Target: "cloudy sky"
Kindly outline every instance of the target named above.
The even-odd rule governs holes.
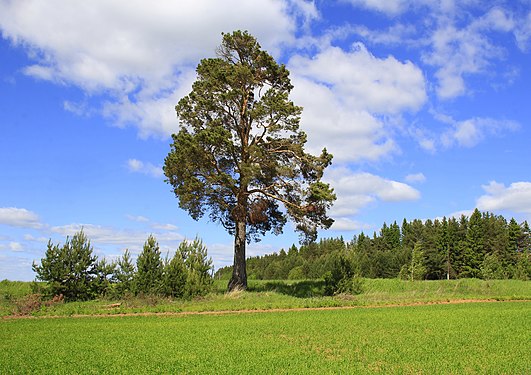
[[[110,259],[119,255],[127,248],[137,254],[150,232],[156,236],[164,252],[172,252],[184,238],[202,237],[217,268],[232,263],[232,240],[222,228],[205,220],[195,222],[181,211],[160,169],[169,148],[170,135],[179,129],[173,105],[190,90],[200,58],[213,57],[222,33],[242,29],[256,36],[263,48],[288,67],[294,87],[291,100],[304,107],[302,127],[309,135],[308,150],[316,153],[325,146],[335,157],[325,177],[336,190],[338,200],[331,213],[336,220],[332,230],[320,233],[322,237],[343,235],[348,240],[361,231],[371,234],[387,222],[466,214],[476,207],[522,221],[531,219],[531,0],[334,0],[196,0],[192,1],[92,0],[0,0],[0,279],[32,280],[31,263],[43,257],[49,239],[58,243],[82,228],[92,241],[96,254]],[[298,240],[289,224],[281,237],[268,236],[248,249],[249,256],[285,249]]]

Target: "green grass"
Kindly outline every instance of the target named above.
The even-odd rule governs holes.
[[[165,298],[129,298],[119,301],[105,299],[85,302],[62,303],[49,306],[43,306],[31,313],[36,316],[62,316],[152,312],[226,311],[325,307],[410,304],[414,303],[441,302],[459,300],[531,300],[531,282],[516,280],[491,280],[487,281],[474,279],[427,281],[405,281],[394,279],[364,279],[364,293],[354,296],[322,297],[324,282],[320,280],[292,281],[249,281],[249,291],[225,294],[226,281],[215,281],[213,292],[207,296],[191,300],[173,300]],[[15,304],[23,305],[24,300],[21,296],[30,291],[29,283],[0,282],[0,297],[8,295],[9,299],[4,298],[0,307],[0,316],[10,315],[20,310]],[[121,302],[121,306],[117,308],[110,307],[111,304]]]
[[[38,373],[47,374],[112,373],[270,374],[334,374],[338,373],[433,374],[527,374],[530,368],[531,302],[500,302],[451,305],[436,305],[337,310],[317,310],[242,314],[206,315],[149,316],[24,319],[5,319],[0,321],[0,374]]]

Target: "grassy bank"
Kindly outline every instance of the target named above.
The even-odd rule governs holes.
[[[93,301],[50,304],[41,306],[27,313],[36,316],[58,316],[156,312],[217,311],[224,311],[323,307],[388,305],[465,300],[531,300],[531,282],[516,280],[492,280],[488,281],[473,279],[429,281],[405,281],[394,279],[364,279],[363,294],[352,296],[348,295],[331,297],[323,297],[323,282],[319,280],[299,281],[249,281],[249,291],[241,292],[225,293],[226,281],[215,281],[213,292],[206,296],[192,300],[173,300],[165,298],[149,297],[144,298],[130,297],[119,301],[102,299]],[[24,295],[30,293],[29,283],[0,282],[0,315],[4,316],[22,313],[21,307],[33,301],[26,301]]]
[[[341,310],[276,312],[264,314],[196,315],[166,316],[138,316],[98,318],[17,319],[0,321],[0,373],[44,373],[196,373],[206,374],[241,373],[258,374],[281,373],[325,374],[340,373],[427,373],[451,373],[456,374],[491,373],[524,374],[531,366],[528,354],[531,337],[531,304],[527,302],[438,305]]]

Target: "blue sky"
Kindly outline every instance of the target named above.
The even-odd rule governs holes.
[[[83,227],[99,257],[115,258],[127,248],[137,255],[148,235],[155,234],[164,252],[173,252],[184,238],[202,237],[217,268],[232,263],[232,239],[218,226],[205,220],[195,222],[180,209],[160,169],[169,147],[171,133],[179,129],[174,107],[178,100],[189,92],[200,58],[213,57],[222,33],[242,28],[257,37],[263,48],[288,67],[294,87],[291,99],[304,108],[301,126],[308,134],[307,150],[316,153],[325,146],[335,157],[324,178],[334,186],[338,199],[330,214],[337,220],[331,230],[320,232],[321,237],[342,236],[348,240],[361,231],[376,232],[386,222],[467,214],[476,207],[522,221],[531,219],[531,148],[531,0],[494,1],[408,0],[341,0],[337,1],[271,0],[178,1],[72,0],[0,0],[0,279],[33,280],[32,262],[43,257],[48,239],[59,243]],[[292,225],[287,225],[282,236],[269,236],[248,248],[248,256],[273,252],[297,242]]]

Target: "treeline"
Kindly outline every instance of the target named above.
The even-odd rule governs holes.
[[[247,271],[250,279],[313,279],[324,278],[327,273],[332,272],[339,256],[346,255],[354,266],[359,276],[370,278],[443,279],[448,278],[474,278],[495,279],[514,278],[527,280],[531,278],[531,234],[527,221],[519,224],[513,219],[508,222],[504,217],[487,212],[483,213],[476,209],[470,217],[465,216],[422,221],[417,219],[409,222],[404,219],[401,226],[395,222],[390,225],[384,223],[379,233],[374,233],[372,237],[362,232],[348,243],[342,238],[323,239],[318,242],[299,247],[291,246],[287,252],[283,249],[278,253],[249,258],[247,262]],[[215,278],[229,278],[232,271],[231,267],[225,267],[217,270]]]
[[[46,253],[40,264],[32,263],[37,280],[46,282],[44,287],[37,283],[33,284],[34,292],[39,292],[49,297],[61,296],[67,301],[89,300],[100,296],[115,299],[130,295],[150,295],[186,298],[209,293],[212,283],[213,261],[207,257],[207,249],[198,237],[193,241],[183,241],[172,257],[163,258],[157,240],[151,234],[147,239],[137,259],[134,263],[128,250],[116,261],[109,262],[94,255],[90,241],[81,230],[71,238],[67,237],[64,245],[48,243]]]

